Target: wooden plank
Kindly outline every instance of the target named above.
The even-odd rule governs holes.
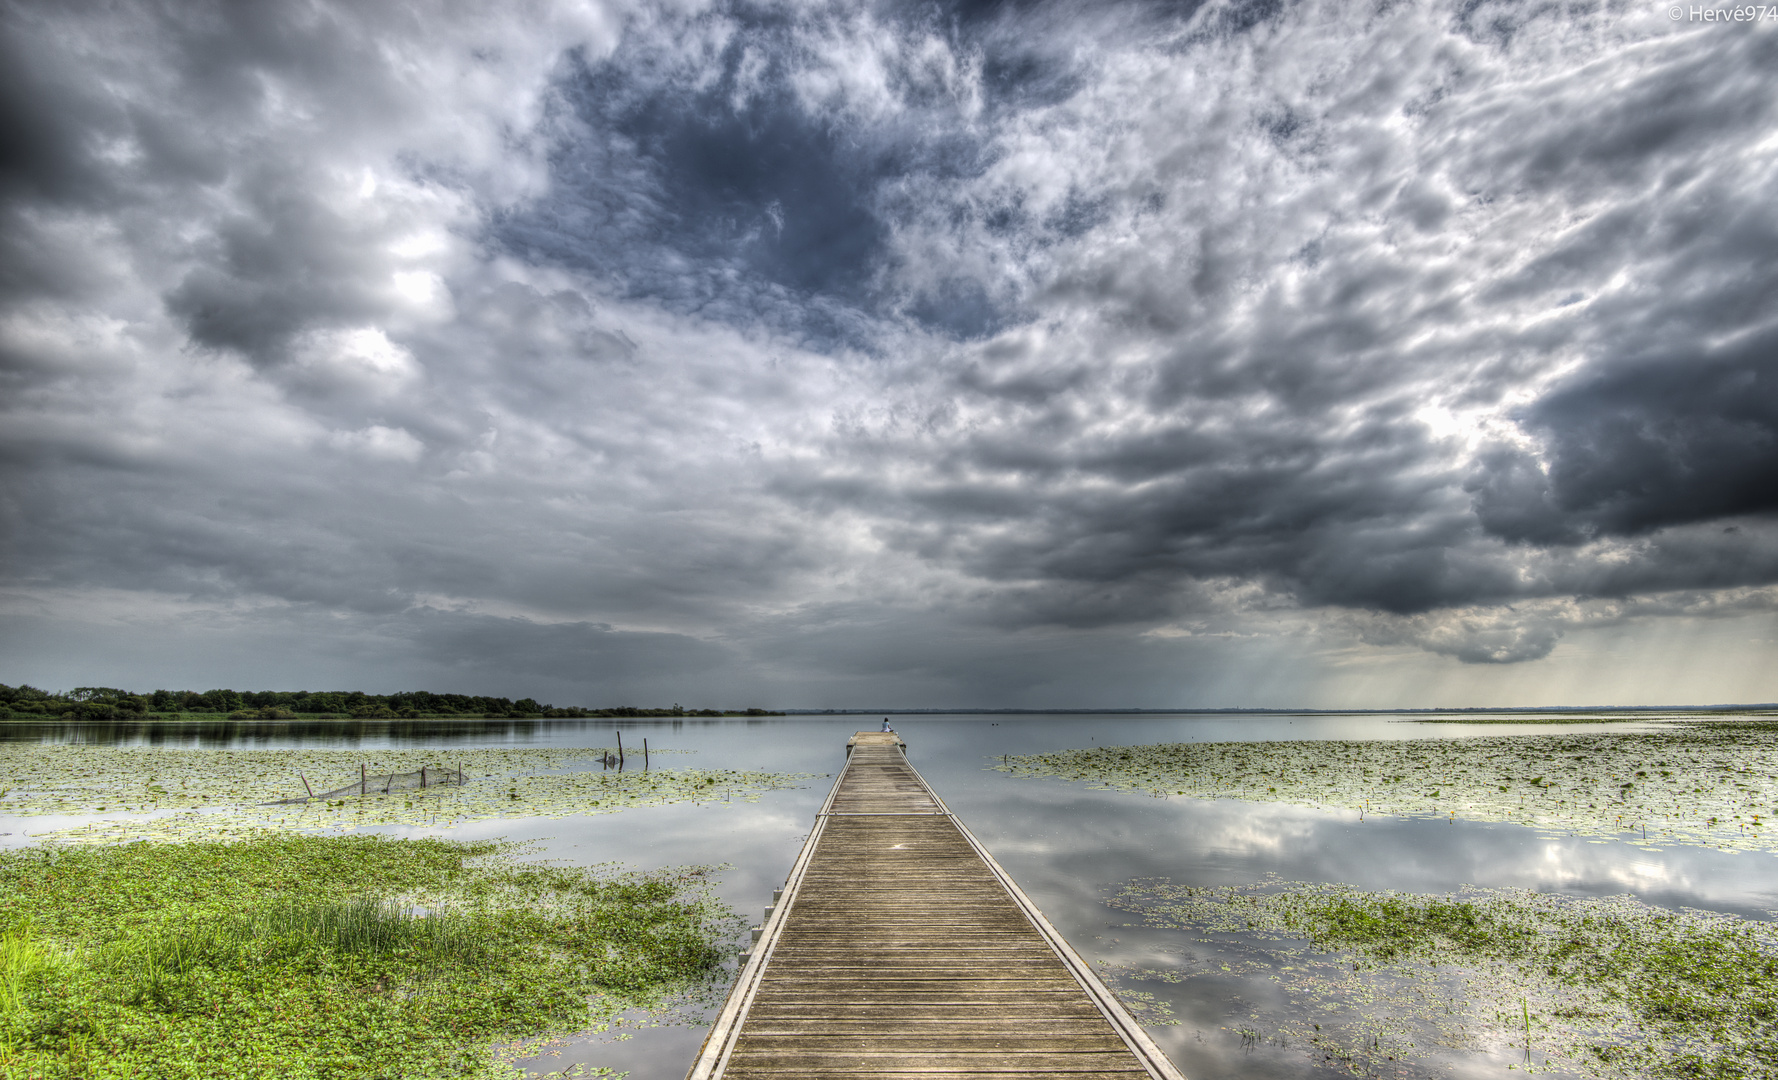
[[[773,910],[687,1080],[904,1076],[911,1080],[993,1076],[1184,1080],[904,758],[899,735],[861,731],[848,744],[848,758]]]
[[[1096,1013],[1088,1017],[1015,1018],[967,1017],[907,1017],[900,1015],[864,1014],[842,1019],[794,1017],[770,1017],[749,1013],[748,1035],[806,1034],[825,1035],[847,1035],[862,1034],[925,1037],[937,1034],[971,1036],[1003,1032],[1020,1035],[1059,1033],[1097,1034],[1105,1029],[1101,1019]]]
[[[1082,1001],[1057,1001],[1041,1004],[1018,1001],[1007,1003],[981,1002],[900,1003],[890,1014],[874,1003],[774,1002],[757,999],[748,1014],[748,1024],[759,1022],[774,1026],[778,1023],[791,1021],[830,1024],[834,1030],[846,1030],[851,1024],[879,1020],[887,1014],[908,1025],[919,1025],[934,1021],[955,1022],[973,1021],[983,1025],[1016,1024],[1022,1027],[1040,1023],[1090,1023],[1090,1030],[1097,1031],[1105,1019],[1089,1003]]]
[[[977,987],[955,989],[890,984],[875,990],[836,995],[831,988],[808,988],[798,991],[761,991],[754,1000],[773,1004],[809,1006],[812,1010],[824,1006],[858,1005],[884,1009],[907,1005],[1030,1005],[1037,1015],[1049,1015],[1053,1010],[1039,1007],[1071,1004],[1077,991],[1070,989],[1019,989],[999,990]]]
[[[1052,1071],[1033,1072],[1027,1068],[1013,1068],[962,1070],[940,1068],[900,1070],[876,1069],[869,1075],[890,1080],[978,1080],[983,1077],[1021,1076],[1034,1080],[1130,1080],[1148,1075],[1139,1069],[1118,1072]],[[826,1068],[798,1068],[772,1067],[761,1069],[742,1066],[729,1075],[739,1080],[782,1077],[797,1080],[853,1080],[860,1075],[857,1071]]]
[[[862,964],[883,969],[925,970],[943,968],[980,971],[984,960],[1002,961],[1009,965],[1008,973],[1048,972],[1066,978],[1067,971],[1055,962],[1053,955],[1046,956],[1033,952],[1029,946],[1009,945],[997,947],[960,946],[939,951],[939,946],[924,946],[925,955],[908,955],[906,951],[844,950],[829,947],[817,949],[781,945],[774,962],[811,966],[826,966],[839,962],[855,969]]]
[[[1066,978],[1067,972],[1056,963],[1053,955],[1045,956],[1028,949],[1010,945],[998,948],[958,948],[925,956],[908,956],[893,952],[881,953],[871,950],[848,951],[833,949],[812,950],[781,947],[775,960],[779,964],[794,964],[804,967],[830,966],[837,963],[854,970],[862,964],[899,970],[927,970],[941,968],[980,972],[980,961],[989,960],[1009,965],[1007,974],[1022,974],[1040,970]]]
[[[1131,1080],[1149,1075],[1138,1069],[1116,1072],[1034,1072],[1024,1068],[962,1071],[940,1068],[921,1070],[891,1070],[885,1067],[874,1070],[870,1075],[888,1080],[978,1080],[983,1077],[1021,1076],[1034,1080]],[[770,1068],[766,1069],[753,1069],[743,1066],[728,1074],[736,1080],[756,1080],[760,1078],[793,1078],[797,1080],[855,1080],[859,1073],[851,1070]]]
[[[745,1034],[731,1059],[732,1064],[776,1069],[815,1068],[855,1071],[872,1076],[888,1063],[904,1071],[920,1067],[956,1070],[1027,1072],[1106,1071],[1127,1068],[1140,1074],[1128,1050],[1120,1044],[1115,1051],[1048,1052],[1034,1051],[1011,1055],[991,1050],[975,1053],[902,1050],[856,1051],[811,1049],[805,1052],[753,1051],[748,1048]]]
[[[885,1053],[917,1056],[927,1051],[934,1040],[930,1031],[908,1031],[843,1034],[837,1033],[779,1032],[768,1034],[755,1031],[751,1026],[742,1038],[738,1052],[795,1055],[847,1053]],[[1011,1052],[1050,1053],[1119,1053],[1125,1051],[1122,1042],[1107,1028],[1101,1032],[1024,1033],[1007,1030],[988,1032],[949,1032],[942,1042],[949,1053]]]

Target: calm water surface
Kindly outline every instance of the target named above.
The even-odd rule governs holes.
[[[1087,960],[1138,963],[1180,943],[1182,935],[1124,927],[1129,917],[1104,905],[1103,895],[1131,877],[1165,877],[1193,885],[1242,884],[1273,873],[1290,880],[1345,882],[1364,889],[1443,892],[1468,884],[1589,895],[1633,894],[1649,903],[1719,910],[1764,920],[1778,904],[1778,857],[1681,847],[1652,852],[1614,841],[1546,837],[1520,826],[1407,820],[1237,800],[1159,799],[1053,781],[1019,780],[988,769],[1002,756],[1089,746],[1192,741],[1448,738],[1602,730],[1599,726],[1416,724],[1395,716],[942,716],[894,717],[912,762]],[[0,738],[175,747],[568,747],[611,746],[619,729],[626,744],[694,752],[656,758],[654,764],[835,774],[852,731],[877,727],[865,717],[793,717],[759,720],[469,721],[400,728],[377,722],[202,723],[96,726],[16,725],[0,728]],[[789,870],[832,780],[823,779],[797,790],[765,793],[757,803],[665,806],[590,817],[480,823],[438,833],[468,839],[497,836],[538,841],[542,857],[643,868],[682,863],[727,863],[718,892],[754,920]],[[1194,979],[1181,985],[1142,984],[1172,1005],[1180,1023],[1149,1029],[1168,1055],[1193,1080],[1333,1076],[1294,1048],[1243,1047],[1224,1004],[1228,995],[1264,993],[1265,986]],[[573,1043],[536,1065],[554,1069],[575,1061],[631,1070],[632,1080],[681,1080],[704,1037],[700,1027],[638,1029],[628,1040]],[[29,843],[29,834],[68,826],[81,818],[0,818],[0,844]],[[1453,1060],[1438,1067],[1443,1076],[1500,1075],[1502,1062]]]

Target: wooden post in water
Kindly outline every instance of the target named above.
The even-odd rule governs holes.
[[[367,766],[361,762],[361,797],[367,793]]]
[[[624,753],[621,738],[621,731],[617,731],[616,736],[618,755],[618,766],[621,772],[624,766]]]
[[[420,785],[423,791],[427,786],[426,766],[424,764],[420,772]]]
[[[645,771],[648,771],[649,765],[649,754],[648,741],[645,736],[643,744],[645,755]]]
[[[312,790],[305,776],[299,773],[299,779],[301,779],[304,785],[310,799],[314,798]]]

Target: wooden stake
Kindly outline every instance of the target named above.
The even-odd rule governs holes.
[[[367,793],[367,766],[361,762],[361,797]]]
[[[427,786],[426,766],[423,765],[420,771],[421,788],[424,790]]]
[[[301,779],[304,785],[310,799],[314,798],[312,790],[305,776],[299,773],[299,779]]]
[[[648,771],[649,765],[649,754],[648,741],[645,736],[643,742],[645,757],[645,771]]]
[[[621,738],[621,731],[617,731],[616,735],[618,754],[618,767],[621,772],[624,765],[624,753]]]

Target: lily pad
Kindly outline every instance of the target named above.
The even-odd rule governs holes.
[[[1652,732],[1599,732],[1388,741],[1297,741],[1171,744],[1094,748],[1008,757],[994,768],[1018,776],[1083,782],[1095,788],[1144,793],[1157,797],[1228,798],[1348,810],[1359,814],[1517,823],[1555,834],[1664,843],[1700,844],[1730,850],[1778,852],[1778,726],[1763,721],[1683,724]]]
[[[690,768],[616,771],[604,767],[605,748],[545,749],[378,750],[373,758],[360,751],[303,749],[247,750],[0,744],[0,772],[10,784],[0,798],[0,814],[18,816],[120,814],[36,836],[64,843],[114,843],[140,839],[177,841],[250,837],[263,829],[340,832],[378,826],[445,828],[476,821],[600,814],[679,802],[754,801],[765,791],[801,786],[812,774]],[[376,776],[415,771],[423,766],[464,776],[464,783],[385,793],[376,789]],[[361,776],[365,793],[292,804],[286,801],[338,788]]]

